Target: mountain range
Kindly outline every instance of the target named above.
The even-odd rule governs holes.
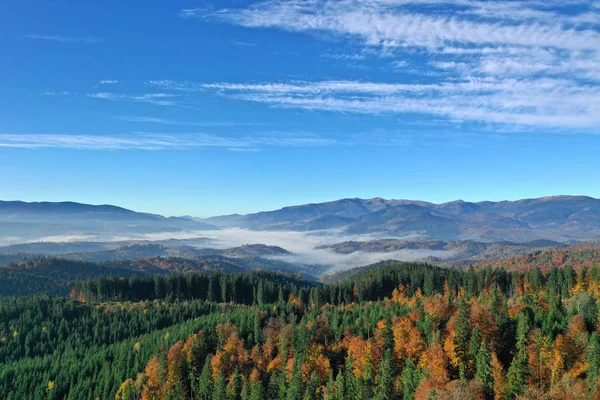
[[[438,204],[421,201],[373,199],[345,199],[323,203],[286,207],[279,210],[245,215],[234,215],[209,218],[201,221],[220,227],[238,227],[256,230],[285,230],[308,231],[336,228],[347,234],[381,234],[394,237],[407,237],[430,240],[435,239],[448,241],[463,240],[527,242],[542,239],[566,242],[600,237],[600,199],[583,196],[552,196],[541,198],[494,202],[490,201],[474,202],[456,201]]]
[[[104,237],[108,239],[124,235],[130,235],[215,229],[214,226],[187,218],[177,217],[166,217],[156,214],[142,213],[111,205],[93,205],[70,202],[40,202],[0,201],[0,237],[4,238],[6,242],[14,242],[34,240],[56,236],[74,236],[74,239],[89,237]]]
[[[106,238],[122,235],[141,235],[155,233],[189,232],[225,228],[241,228],[260,231],[299,231],[308,232],[335,229],[338,234],[357,235],[370,235],[376,238],[388,237],[446,241],[467,240],[486,242],[528,242],[542,239],[563,242],[587,240],[600,237],[600,199],[583,196],[553,196],[541,198],[494,202],[490,201],[474,202],[456,201],[438,204],[423,201],[372,199],[343,199],[335,201],[286,207],[278,210],[242,215],[236,214],[202,219],[186,217],[166,217],[155,214],[141,213],[110,205],[90,205],[70,202],[54,203],[47,202],[33,203],[0,201],[0,237],[30,240],[61,235],[88,236],[94,235]]]

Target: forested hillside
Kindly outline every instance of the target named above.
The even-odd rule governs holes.
[[[505,268],[509,270],[522,271],[538,268],[543,271],[547,271],[552,268],[561,268],[566,266],[570,266],[578,270],[600,265],[600,245],[596,243],[588,243],[571,246],[566,248],[556,248],[540,250],[524,255],[493,261],[488,261],[476,263],[475,267],[481,268],[490,266],[494,268]]]
[[[74,287],[77,281],[101,277],[159,276],[178,273],[205,272],[216,272],[237,273],[250,272],[256,270],[265,270],[285,273],[296,274],[310,280],[316,280],[316,272],[309,265],[300,268],[296,265],[277,260],[264,259],[259,257],[233,258],[215,255],[196,258],[162,257],[155,257],[97,262],[93,262],[65,259],[61,257],[48,257],[26,254],[18,257],[16,261],[10,261],[10,255],[0,255],[0,261],[8,257],[10,262],[4,266],[0,265],[0,296],[14,296],[44,294],[56,296],[67,296]]]
[[[51,257],[34,257],[18,263],[10,263],[5,266],[0,266],[0,295],[7,296],[14,296],[44,294],[55,296],[68,296],[77,281],[95,278],[112,276],[125,277],[155,275],[164,275],[172,273],[199,272],[204,271],[237,272],[247,272],[251,270],[227,261],[229,259],[197,260],[173,258],[146,258],[134,260],[124,260],[98,263],[69,260]]]
[[[6,298],[0,302],[0,394],[7,399],[40,398],[63,399],[368,399],[504,399],[523,398],[576,399],[597,398],[600,373],[600,347],[597,300],[600,295],[600,269],[596,266],[576,271],[572,268],[515,272],[489,268],[464,271],[448,270],[423,264],[391,263],[360,271],[349,278],[330,285],[306,282],[289,276],[270,273],[230,274],[191,274],[162,277],[104,278],[78,283],[70,299],[41,297]]]

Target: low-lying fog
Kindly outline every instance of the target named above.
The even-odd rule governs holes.
[[[391,252],[378,253],[357,251],[349,254],[339,254],[327,249],[316,249],[316,247],[333,244],[345,241],[364,241],[385,238],[377,235],[344,235],[336,230],[319,231],[315,232],[271,231],[252,231],[244,229],[227,229],[216,231],[203,231],[201,236],[215,239],[219,247],[233,247],[245,244],[262,244],[279,246],[293,253],[292,255],[276,256],[271,257],[287,262],[322,265],[328,267],[327,271],[332,272],[369,264],[384,260],[393,259],[404,261],[411,261],[431,256],[442,258],[447,258],[453,255],[452,251],[426,250],[412,250],[408,249]]]
[[[205,231],[157,233],[134,236],[113,236],[109,238],[105,236],[79,235],[57,236],[40,238],[35,241],[56,242],[79,241],[118,241],[139,240],[158,241],[172,239],[186,240],[200,238],[214,240],[208,245],[197,246],[199,247],[226,248],[240,246],[246,244],[261,244],[279,246],[293,253],[292,255],[272,257],[286,262],[323,265],[329,273],[390,259],[405,261],[411,261],[431,256],[443,259],[453,256],[453,251],[429,250],[413,250],[407,249],[391,252],[384,252],[378,253],[357,251],[350,254],[339,254],[327,249],[316,249],[316,247],[333,244],[345,241],[364,241],[386,238],[390,236],[372,235],[347,235],[337,230],[316,231],[310,232],[280,231],[255,231],[237,228]],[[402,239],[416,239],[413,237],[406,237]]]

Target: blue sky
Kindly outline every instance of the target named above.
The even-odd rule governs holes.
[[[138,210],[173,215],[205,216],[238,212],[242,213],[347,197],[407,198],[443,202],[461,198],[467,200],[497,200],[560,194],[600,195],[600,1],[355,0],[189,1],[150,2],[122,1],[87,2],[26,0],[4,4],[0,25],[0,198],[33,201],[72,201],[115,204]]]

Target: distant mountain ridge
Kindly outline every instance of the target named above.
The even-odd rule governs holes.
[[[107,237],[125,235],[215,229],[215,227],[206,223],[178,217],[166,217],[156,214],[142,213],[111,205],[93,205],[71,202],[35,202],[31,203],[18,201],[0,201],[0,236],[17,238],[24,241],[51,236],[103,236]]]
[[[600,237],[600,199],[584,196],[551,196],[540,198],[494,202],[490,201],[468,202],[460,200],[439,204],[422,201],[373,199],[343,199],[335,201],[286,207],[278,210],[244,215],[220,216],[201,220],[220,227],[236,227],[257,230],[288,230],[305,231],[337,228],[348,234],[381,234],[397,237],[410,237],[429,240],[436,239],[448,241],[462,240],[527,242],[542,239],[565,242],[575,240],[583,240]]]
[[[24,223],[27,218],[33,220],[59,218],[66,216],[76,216],[80,218],[127,218],[133,220],[187,220],[190,218],[174,217],[165,217],[161,215],[134,211],[117,206],[111,205],[93,205],[74,202],[34,202],[12,201],[0,201],[0,218],[7,221],[14,219]]]
[[[222,228],[243,228],[252,230],[301,231],[338,230],[341,234],[358,235],[368,234],[380,238],[409,238],[413,240],[425,240],[497,242],[507,241],[520,243],[541,240],[568,242],[587,240],[600,237],[600,199],[584,196],[550,196],[541,198],[494,202],[490,201],[468,202],[460,200],[440,204],[409,200],[362,199],[354,198],[286,207],[276,210],[244,215],[235,214],[201,219],[185,217],[165,217],[157,214],[141,213],[111,205],[92,205],[70,202],[53,203],[49,202],[31,203],[15,201],[0,201],[0,237],[29,240],[55,236],[72,236],[76,238],[96,235],[102,237],[208,230]]]

